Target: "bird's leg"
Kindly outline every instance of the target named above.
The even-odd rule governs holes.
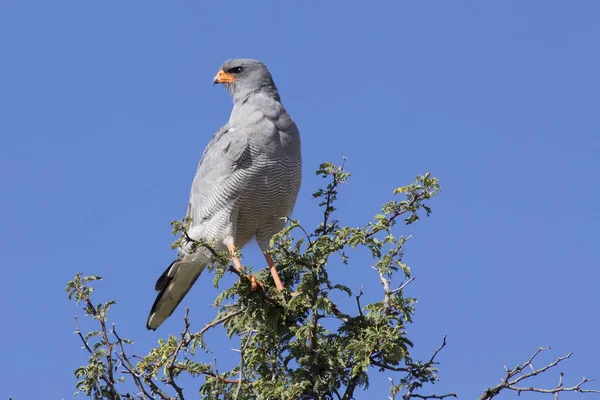
[[[275,284],[277,288],[279,291],[283,291],[285,288],[282,283],[271,256],[268,252],[263,252],[265,258],[269,267],[272,276]]]
[[[231,243],[226,245],[231,256],[232,256],[232,260],[235,267],[239,272],[241,272],[243,268],[241,262],[237,256],[236,257],[235,244]]]
[[[233,263],[237,271],[241,273],[243,268],[240,260],[236,255],[235,246],[232,242],[226,245],[232,258]],[[248,275],[247,277],[249,280],[253,291],[257,290],[263,285],[252,275]],[[240,282],[242,277],[240,273]]]

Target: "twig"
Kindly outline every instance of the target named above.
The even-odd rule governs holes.
[[[142,394],[142,399],[151,398],[153,397],[146,391],[146,389],[143,384],[142,380],[140,376],[126,354],[123,341],[116,331],[115,322],[112,325],[112,331],[120,347],[121,352],[118,355],[120,359],[122,364],[125,368],[127,373],[131,375],[133,379],[135,384],[138,388]],[[161,396],[161,399],[168,400],[169,396],[165,398]]]
[[[371,268],[378,272],[380,279],[380,281],[383,287],[384,293],[383,306],[384,314],[389,314],[391,310],[390,297],[391,290],[390,289],[390,280],[385,278],[383,272],[379,271],[376,267],[372,266]]]
[[[429,367],[430,367],[433,365],[435,358],[440,351],[445,347],[447,343],[446,340],[446,335],[444,335],[442,345],[437,349],[435,351],[428,363],[424,366]]]
[[[236,379],[224,378],[214,372],[210,371],[200,371],[198,372],[193,372],[195,373],[199,373],[203,375],[209,376],[214,378],[220,382],[228,384],[237,384],[240,382]],[[178,370],[185,371],[190,371],[185,367],[181,365],[175,365],[174,368]],[[214,364],[216,369],[216,359],[213,359]]]
[[[77,334],[83,342],[84,346],[89,353],[92,354],[93,354],[93,352],[84,336],[83,335],[79,327],[78,318],[75,314],[74,318],[76,326],[76,329],[75,334]]]
[[[589,379],[584,377],[579,383],[574,386],[570,387],[561,386],[554,388],[550,389],[546,389],[533,387],[519,387],[511,385],[508,388],[515,391],[519,394],[526,391],[533,392],[550,394],[554,393],[556,399],[559,392],[575,391],[582,393],[600,393],[600,390],[586,389],[581,389],[582,385],[588,382],[594,381],[593,379]]]
[[[82,290],[79,287],[78,291],[80,296],[85,302],[86,306],[90,313],[100,321],[101,327],[101,334],[108,352],[105,356],[107,360],[107,367],[108,375],[102,372],[102,379],[108,387],[111,399],[120,399],[115,387],[115,382],[113,372],[112,346],[108,338],[106,329],[105,318],[99,318],[99,312],[88,297],[84,297]],[[76,332],[82,340],[86,348],[90,354],[94,354],[94,353],[85,339],[80,330],[77,317],[75,315],[76,328]]]
[[[304,227],[298,222],[297,225],[302,231],[307,239],[309,244],[309,248],[311,248],[313,246],[313,242],[312,242],[310,234],[306,231]]]
[[[79,336],[84,345],[84,347],[90,354],[94,354],[93,350],[89,346],[88,342],[82,333],[80,329],[77,316],[74,316],[75,323],[76,325],[76,329],[75,333]],[[111,383],[108,376],[103,371],[101,374],[101,378],[109,387],[109,388],[113,389],[113,394],[114,392],[114,387]],[[96,387],[96,390],[98,390],[98,392],[101,392],[100,388]]]
[[[581,386],[586,383],[593,380],[584,378],[576,385],[571,387],[564,387],[562,381],[563,377],[561,372],[558,386],[552,389],[548,389],[533,387],[524,387],[516,386],[519,382],[540,374],[554,367],[563,361],[571,357],[572,353],[559,357],[553,362],[539,369],[535,369],[532,365],[533,360],[543,351],[549,351],[550,347],[539,347],[528,360],[512,369],[505,367],[506,371],[506,375],[499,384],[491,388],[486,389],[478,400],[490,400],[499,394],[502,390],[507,389],[515,391],[519,394],[522,392],[533,392],[551,394],[555,394],[554,398],[557,399],[560,392],[574,391],[582,393],[600,393],[600,390],[588,389],[582,389]],[[531,368],[532,371],[528,373],[522,373],[525,368]]]
[[[219,257],[218,253],[207,243],[203,241],[196,240],[191,238],[188,233],[186,227],[182,227],[181,229],[182,233],[185,237],[186,241],[191,243],[193,245],[199,245],[205,248],[210,251],[215,258]]]
[[[359,313],[362,318],[364,316],[362,310],[362,308],[360,302],[360,298],[363,294],[364,285],[362,285],[359,291],[359,294],[355,296]]]
[[[167,400],[172,400],[173,398],[166,393],[155,384],[152,380],[150,376],[144,376],[144,381],[150,388],[152,392],[153,393],[158,394],[161,398],[162,399]]]
[[[353,399],[353,394],[355,390],[359,380],[360,375],[356,374],[350,381],[346,387],[344,394],[341,398],[343,400],[349,400]]]
[[[113,363],[112,353],[113,347],[108,337],[106,325],[106,320],[105,316],[103,317],[99,317],[98,319],[101,325],[101,335],[105,342],[107,353],[105,357],[107,360],[107,365],[108,375],[111,383],[110,386],[114,394],[117,398],[119,397],[116,390],[114,386],[115,381],[113,373],[114,368]],[[86,299],[88,307],[94,311],[94,316],[98,316],[99,313],[89,298]]]
[[[397,372],[408,372],[412,371],[408,368],[402,367],[397,367],[382,363],[372,358],[371,357],[370,363],[375,366],[377,366],[386,370],[389,370]]]
[[[190,324],[188,318],[189,312],[189,308],[186,307],[184,318],[184,329],[181,333],[181,339],[178,345],[175,350],[172,354],[169,362],[167,366],[167,383],[171,385],[177,393],[178,397],[182,400],[184,399],[183,392],[182,388],[175,382],[175,362],[184,344],[189,333]]]
[[[244,310],[238,310],[224,316],[217,320],[207,324],[199,331],[195,333],[190,335],[187,341],[186,346],[194,339],[197,337],[201,337],[205,332],[212,328],[217,326],[238,315],[246,311]]]
[[[411,370],[410,374],[414,378],[412,382],[408,387],[408,391],[403,397],[404,400],[408,400],[412,398],[432,398],[457,397],[456,393],[452,393],[442,396],[444,397],[433,397],[437,395],[429,395],[429,397],[417,394],[412,392],[418,389],[422,386],[422,381],[418,379],[420,375],[427,371],[431,370],[432,366],[436,364],[435,359],[439,352],[447,345],[446,338],[444,334],[442,344],[434,352],[432,356],[429,361],[425,364],[416,368],[412,365],[408,365]]]
[[[338,174],[343,171],[344,166],[346,158],[345,156],[339,169],[334,169],[331,175],[333,176],[333,181],[327,191],[326,201],[324,214],[323,225],[323,235],[327,235],[329,231],[327,227],[329,217],[334,210],[333,210],[331,205],[333,201],[336,194],[336,189],[340,183],[338,178]]]
[[[220,377],[217,364],[217,360],[215,356],[213,359],[213,363],[215,371],[214,375],[217,379],[215,380],[217,381],[216,386],[217,391],[219,388],[219,384],[220,380],[218,378]],[[217,397],[218,399],[218,396]]]
[[[391,291],[391,294],[401,291],[409,284],[415,280],[414,276],[405,282],[399,287]]]
[[[177,359],[182,349],[187,349],[194,340],[200,337],[209,330],[244,312],[246,310],[240,310],[227,314],[215,321],[206,324],[202,329],[195,333],[190,333],[189,310],[187,307],[184,318],[185,327],[181,334],[181,338],[177,346],[166,358],[168,360],[166,364],[166,382],[176,391],[178,399],[183,400],[184,398],[183,389],[177,384],[175,380],[178,371],[187,371],[186,367],[177,363]],[[152,392],[159,395],[164,400],[173,398],[164,392],[152,381],[151,377],[144,376],[144,381],[150,388]],[[202,374],[213,377],[219,382],[231,384],[237,384],[239,380],[235,380],[221,377],[218,373],[214,373],[210,371],[203,371]],[[142,359],[139,356],[133,355],[132,357]],[[214,360],[215,366],[216,369],[216,360]]]
[[[248,336],[244,345],[240,350],[240,354],[239,375],[238,384],[235,395],[234,400],[238,400],[239,395],[241,392],[242,385],[243,381],[244,369],[244,361],[245,351],[250,342],[252,337],[256,331],[251,331]]]
[[[422,192],[416,194],[412,201],[403,209],[397,211],[388,218],[385,223],[385,228],[387,229],[391,227],[395,219],[400,216],[410,211],[414,211],[412,209],[416,203],[424,199],[426,194],[428,193],[427,188],[424,188]],[[367,239],[374,235],[380,231],[380,229],[375,229],[365,235],[365,239]]]
[[[563,386],[562,382],[564,374],[561,372],[559,375],[559,381],[557,387],[558,388],[562,387]],[[559,394],[558,390],[555,394],[554,399],[554,400],[558,400]]]
[[[427,399],[443,399],[447,397],[453,397],[457,398],[458,397],[456,393],[452,392],[451,393],[443,395],[428,395],[412,394],[411,396],[412,398]]]

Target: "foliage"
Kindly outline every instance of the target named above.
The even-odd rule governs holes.
[[[182,374],[200,378],[199,397],[221,399],[352,399],[357,388],[369,388],[369,371],[378,370],[401,374],[397,384],[392,382],[391,397],[445,398],[456,394],[426,396],[417,393],[426,383],[434,383],[438,380],[435,357],[447,340],[426,363],[412,359],[407,327],[414,315],[415,299],[404,295],[404,288],[412,281],[409,268],[402,260],[407,237],[395,235],[394,230],[399,219],[408,225],[417,222],[422,214],[430,215],[429,200],[441,191],[437,179],[427,174],[418,176],[414,182],[392,192],[401,198],[386,203],[372,221],[361,227],[344,226],[334,218],[339,186],[346,183],[349,175],[342,167],[324,162],[316,174],[329,180],[326,187],[313,194],[322,209],[322,220],[311,234],[295,220],[272,239],[272,255],[288,290],[279,293],[266,270],[253,273],[262,284],[262,290],[253,290],[246,278],[223,290],[215,300],[216,316],[199,331],[191,331],[187,309],[182,333],[164,338],[144,357],[127,356],[126,347],[133,342],[118,336],[114,324],[108,325],[107,313],[113,301],[95,305],[91,301],[92,283],[102,278],[77,276],[66,285],[69,298],[82,304],[86,314],[99,322],[99,329],[85,334],[77,328],[77,333],[90,355],[87,365],[75,369],[78,391],[95,398],[181,398],[197,394],[183,389],[178,382]],[[329,277],[329,270],[336,262],[349,266],[350,253],[365,249],[372,258],[372,267],[383,288],[379,301],[362,304],[363,290],[354,291]],[[231,370],[219,371],[203,338],[206,331],[221,326],[230,337],[240,338],[239,364]],[[239,272],[230,266],[230,257],[214,253],[214,283],[216,287],[228,271],[245,278],[250,271]],[[193,241],[187,234],[188,219],[173,222],[173,230],[179,237],[174,246],[210,247],[209,243]],[[342,309],[333,301],[336,292],[352,298],[353,309]],[[399,276],[404,282],[393,288],[392,283]]]

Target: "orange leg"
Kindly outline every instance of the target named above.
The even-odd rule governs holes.
[[[241,262],[237,256],[236,258],[235,246],[232,242],[231,244],[227,244],[227,247],[229,251],[232,256],[232,260],[234,265],[237,270],[237,271],[241,272],[243,268]],[[249,274],[247,278],[248,278],[250,282],[252,290],[258,290],[262,285],[254,276],[250,275]],[[241,281],[241,277],[240,275],[240,279]]]
[[[239,258],[236,257],[235,246],[232,242],[231,244],[227,244],[227,249],[228,247],[229,252],[232,256],[232,260],[236,269],[239,271],[241,271],[243,267],[239,259]]]
[[[275,284],[276,286],[279,291],[283,291],[285,288],[282,283],[278,273],[275,266],[272,258],[270,254],[266,252],[263,253],[268,265]]]

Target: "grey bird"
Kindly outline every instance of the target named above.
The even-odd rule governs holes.
[[[233,257],[234,266],[240,271],[242,267],[240,260],[235,257],[236,248],[241,248],[254,237],[263,252],[276,286],[280,290],[284,289],[272,259],[268,253],[270,239],[285,226],[285,219],[293,210],[301,182],[301,146],[299,132],[295,123],[283,107],[278,91],[268,70],[260,61],[249,59],[233,59],[225,62],[214,78],[213,84],[223,84],[233,96],[233,108],[228,123],[215,133],[205,149],[200,161],[192,184],[187,213],[191,220],[187,235],[194,240],[204,239],[209,242],[217,252],[228,250]],[[183,299],[211,259],[212,253],[204,248],[192,252],[189,244],[180,248],[178,256],[156,282],[155,289],[158,293],[147,320],[147,328],[155,330],[170,316]]]

